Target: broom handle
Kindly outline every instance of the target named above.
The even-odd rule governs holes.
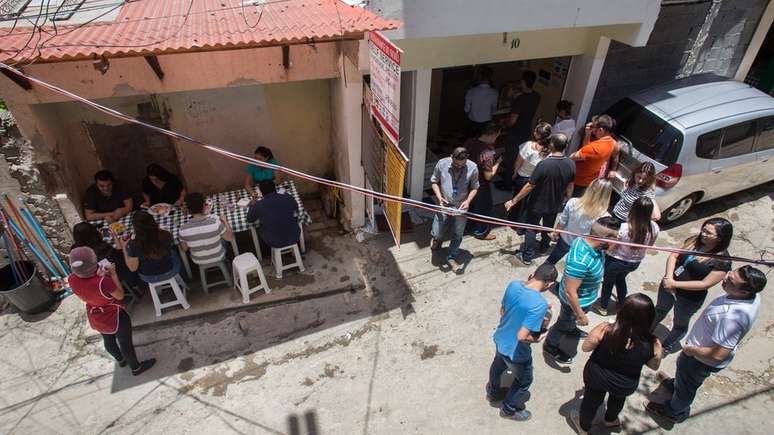
[[[55,260],[64,277],[68,275],[67,268],[59,257],[42,229],[39,224],[26,207],[21,206],[21,211],[24,216],[29,222],[34,230],[38,234],[39,239],[43,241],[45,247],[51,255]]]
[[[42,242],[38,238],[36,233],[29,228],[27,222],[22,218],[21,214],[13,202],[8,195],[4,193],[3,195],[8,205],[9,210],[11,210],[13,217],[28,240],[31,246],[35,246],[38,250],[39,255],[41,252],[49,261],[50,265],[54,266],[56,271],[55,275],[60,276],[67,276],[66,271],[56,269],[57,263],[56,259],[46,250]]]
[[[47,269],[53,278],[57,279],[61,279],[60,274],[50,263],[49,261],[27,237],[22,226],[20,227],[15,224],[13,219],[9,219],[9,224],[19,238],[35,256]],[[6,209],[1,205],[0,203],[0,208]],[[6,211],[7,214],[11,214]]]

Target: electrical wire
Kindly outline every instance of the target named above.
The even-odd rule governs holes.
[[[250,25],[247,20],[245,10],[245,5],[244,0],[241,2],[242,10],[242,16],[244,20],[245,24],[249,29],[253,29],[257,27],[259,24],[261,20],[264,9],[264,7],[261,7],[259,13],[258,18],[255,24],[254,25]],[[253,6],[258,7],[258,5],[254,3]]]
[[[31,43],[35,36],[35,29],[37,29],[38,23],[42,15],[43,10],[42,6],[39,11],[40,12],[37,17],[33,26],[33,30],[30,35],[30,37],[22,48],[16,51],[16,53],[5,61],[15,59],[20,54],[29,47],[30,43]],[[47,6],[50,5],[50,0],[46,0],[48,1]],[[18,62],[14,62],[13,65],[19,64]],[[44,22],[45,24],[45,19]]]
[[[68,13],[71,12],[85,12],[97,10],[116,5],[122,5],[126,3],[126,1],[122,0],[118,3],[105,3],[105,0],[93,0],[91,1],[87,0],[78,7],[66,9],[61,9],[64,4],[64,0],[59,6],[60,11],[47,15],[56,16],[60,12]],[[34,18],[37,15],[33,13],[27,15],[17,15],[14,20]],[[100,5],[86,6],[91,3],[98,3]],[[11,19],[0,19],[0,22],[9,21]],[[42,9],[42,3],[39,8]],[[139,2],[140,0],[134,0]],[[145,1],[149,0],[141,0]]]

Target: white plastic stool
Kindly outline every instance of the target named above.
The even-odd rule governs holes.
[[[249,303],[250,298],[250,294],[262,290],[268,295],[271,291],[268,285],[259,260],[250,252],[235,257],[232,263],[232,271],[235,282],[235,287],[242,293],[243,303]],[[257,273],[259,278],[259,282],[257,286],[250,288],[248,282],[248,274],[253,272]]]
[[[302,261],[298,243],[280,248],[272,248],[272,262],[274,266],[276,279],[281,279],[283,271],[297,266],[302,273],[305,269]],[[287,253],[291,253],[294,255],[295,261],[287,265],[283,264],[282,255]]]
[[[229,287],[233,287],[232,281],[226,266],[225,259],[220,261],[211,263],[201,263],[195,262],[199,268],[201,285],[205,294],[208,294],[208,289],[223,284],[225,284]],[[207,272],[214,269],[219,269],[223,277],[223,280],[210,283],[207,280]]]
[[[190,305],[187,300],[184,291],[185,287],[181,287],[177,280],[181,279],[178,275],[170,279],[153,283],[148,283],[156,314],[157,317],[161,316],[161,310],[172,306],[181,305],[185,309],[189,309]],[[162,303],[159,296],[162,291],[167,287],[171,288],[175,296],[173,301]]]

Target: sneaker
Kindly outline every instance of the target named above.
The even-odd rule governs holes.
[[[452,272],[456,274],[461,274],[463,269],[462,270],[462,266],[453,259],[448,259],[447,262]]]
[[[607,428],[613,428],[620,427],[622,424],[619,418],[614,419],[616,420],[611,421],[607,421],[603,419],[603,426]]]
[[[572,363],[573,358],[562,351],[558,349],[554,350],[544,347],[543,348],[543,352],[551,357],[556,362],[560,364],[564,364],[564,365]]]
[[[580,423],[580,418],[578,410],[574,409],[570,411],[569,418],[571,425],[576,431],[579,435],[586,435],[589,433],[582,429]]]
[[[531,412],[525,409],[517,411],[510,413],[501,408],[499,415],[503,418],[511,419],[517,421],[528,421],[531,417]]]
[[[608,316],[609,313],[607,308],[604,308],[600,306],[598,306],[597,309],[596,309],[599,314],[603,316]]]
[[[133,376],[137,376],[141,374],[151,368],[156,363],[156,359],[154,358],[150,358],[150,359],[140,362],[140,364],[137,368],[133,369],[132,370],[132,374]]]
[[[430,249],[434,251],[440,249],[441,247],[441,243],[439,240],[435,239],[431,239]]]
[[[525,258],[523,252],[516,252],[515,255],[516,259],[520,262],[526,266],[531,266],[532,264],[532,260],[528,259]]]
[[[654,402],[650,401],[645,404],[645,409],[648,413],[652,415],[666,420],[673,423],[677,422],[676,418],[668,414],[666,407],[664,404]]]
[[[125,359],[116,361],[119,367],[125,367],[127,363],[126,359],[124,358]]]

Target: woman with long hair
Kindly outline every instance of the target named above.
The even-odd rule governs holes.
[[[167,280],[174,277],[180,281],[179,274],[181,265],[179,256],[173,251],[174,242],[172,235],[167,231],[161,230],[153,217],[145,211],[136,211],[132,218],[132,224],[134,231],[134,239],[127,241],[118,237],[118,244],[122,251],[128,268],[132,271],[137,271],[144,282],[151,283]]]
[[[665,355],[672,352],[673,348],[687,333],[691,317],[702,307],[708,293],[708,289],[722,281],[731,268],[731,261],[701,256],[672,253],[668,258],[665,274],[660,285],[656,307],[656,318],[653,325],[654,329],[674,307],[673,323],[671,331],[663,341]],[[725,256],[729,255],[727,250],[733,237],[733,225],[725,218],[712,218],[703,222],[699,235],[687,239],[684,245],[685,249]]]
[[[593,223],[599,218],[606,214],[612,191],[612,183],[605,179],[595,179],[580,198],[571,198],[566,204],[554,228],[584,235],[589,234]],[[556,243],[546,262],[554,265],[566,255],[575,237],[570,235],[553,232],[549,235]]]
[[[595,327],[581,345],[584,352],[592,352],[583,372],[584,390],[580,411],[574,410],[570,412],[570,419],[579,434],[586,434],[591,428],[593,419],[606,394],[608,398],[603,424],[610,429],[621,425],[619,415],[624,406],[626,397],[634,393],[638,388],[642,367],[646,365],[653,370],[657,370],[661,360],[661,346],[659,341],[651,332],[650,325],[655,316],[655,310],[651,299],[643,294],[638,293],[627,296],[617,314],[615,323],[603,322]]]
[[[606,251],[604,277],[598,310],[601,315],[608,315],[608,304],[612,293],[613,285],[617,291],[617,301],[619,305],[625,300],[628,291],[626,280],[627,275],[637,269],[646,253],[646,249],[614,244]],[[629,212],[628,220],[621,225],[617,239],[624,242],[630,242],[645,245],[653,245],[659,232],[659,226],[651,220],[654,206],[654,202],[646,196],[641,196],[635,200]]]
[[[629,215],[629,211],[635,201],[641,197],[648,197],[653,203],[653,209],[651,219],[657,222],[661,217],[660,210],[655,199],[655,193],[656,169],[653,163],[649,162],[641,162],[634,170],[630,178],[626,181],[625,188],[621,194],[619,200],[612,209],[612,214],[623,222],[627,221]]]
[[[179,206],[183,204],[186,195],[186,191],[178,177],[173,174],[158,164],[152,163],[146,169],[146,176],[142,182],[142,191],[144,200],[141,206],[146,208],[159,203],[165,203]]]
[[[514,163],[512,177],[514,194],[518,194],[528,181],[538,163],[548,156],[550,148],[551,125],[546,122],[539,122],[533,131],[532,139],[525,142],[519,146],[519,153]],[[514,222],[524,222],[524,208],[523,204],[527,203],[526,198],[508,211],[508,219]],[[524,230],[516,230],[521,234]]]
[[[107,260],[114,264],[117,274],[121,281],[131,286],[136,286],[137,282],[137,274],[129,270],[121,252],[106,242],[98,229],[93,225],[87,222],[80,222],[73,227],[73,244],[71,249],[78,247],[90,247],[95,253],[98,260]]]

